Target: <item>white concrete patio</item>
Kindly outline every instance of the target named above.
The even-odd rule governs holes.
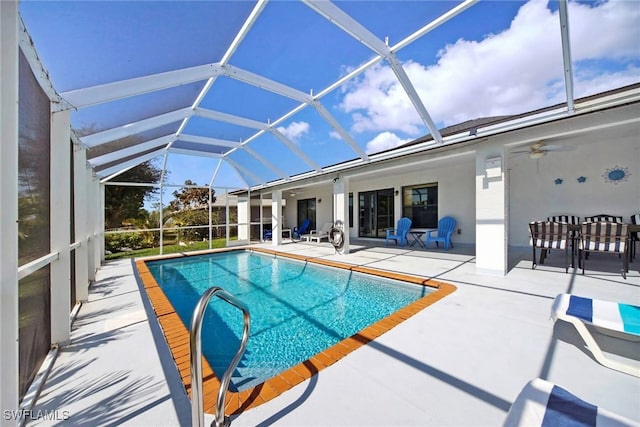
[[[632,263],[626,280],[617,272],[621,262],[614,256],[591,257],[585,276],[572,269],[565,275],[562,254],[555,251],[539,269],[532,271],[529,248],[511,251],[512,268],[505,278],[476,275],[472,247],[457,246],[451,251],[380,247],[356,240],[349,255],[337,255],[327,243],[300,243],[280,245],[278,250],[431,277],[454,284],[458,290],[274,400],[234,417],[233,426],[413,426],[492,426],[501,425],[513,400],[527,381],[538,376],[556,383],[588,401],[640,422],[640,379],[600,366],[593,358],[572,326],[549,320],[550,305],[556,294],[568,292],[586,296],[640,305],[640,259]],[[27,425],[68,425],[81,426],[114,425],[154,426],[190,425],[190,405],[154,315],[148,317],[150,308],[136,280],[131,261],[108,262],[99,270],[97,282],[91,287],[89,302],[83,305],[72,328],[71,342],[62,349],[33,411],[66,411],[69,420],[49,421],[42,419]],[[640,360],[640,344],[597,335],[604,349]]]

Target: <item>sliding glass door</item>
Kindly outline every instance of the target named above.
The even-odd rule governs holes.
[[[394,212],[394,191],[392,187],[391,189],[385,189],[359,193],[359,228],[358,233],[359,237],[364,237],[385,238],[387,228],[393,228]]]
[[[297,200],[297,227],[301,226],[305,219],[309,219],[310,223],[309,230],[313,230],[316,229],[316,198],[310,199]]]

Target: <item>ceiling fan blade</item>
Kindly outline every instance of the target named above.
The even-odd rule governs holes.
[[[558,145],[546,145],[540,149],[544,151],[571,151],[575,149],[574,147]]]

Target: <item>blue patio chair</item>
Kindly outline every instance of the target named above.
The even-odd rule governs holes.
[[[396,229],[386,229],[386,238],[385,245],[388,245],[389,240],[395,240],[396,245],[403,246],[407,245],[407,235],[410,229],[412,224],[412,219],[404,217],[398,220]]]
[[[306,219],[305,219],[300,227],[294,227],[293,234],[293,238],[301,239],[300,238],[300,236],[308,231],[311,222],[308,218]]]
[[[437,247],[439,247],[439,243],[442,242],[447,250],[453,247],[451,240],[451,238],[456,226],[456,220],[452,217],[448,216],[440,219],[438,223],[438,229],[432,230],[427,231],[426,238],[426,246],[428,249],[430,242],[435,242]]]

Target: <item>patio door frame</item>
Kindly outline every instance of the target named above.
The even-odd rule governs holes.
[[[395,212],[395,205],[394,188],[376,190],[361,192],[358,193],[358,208],[359,212],[358,237],[369,238],[385,238],[387,228],[394,228]]]
[[[301,226],[305,219],[309,219],[310,223],[309,230],[313,230],[316,229],[316,206],[317,202],[315,198],[311,198],[307,199],[301,199],[297,200],[297,227]]]

